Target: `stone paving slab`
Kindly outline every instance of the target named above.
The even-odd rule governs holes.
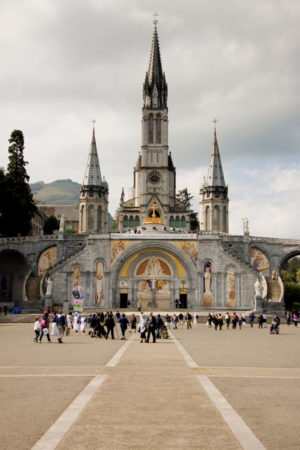
[[[276,450],[283,449],[295,450],[300,448],[300,435],[299,431],[300,409],[300,378],[296,380],[276,379],[240,379],[212,378],[214,385],[219,389],[235,410],[244,420],[264,445],[268,449]]]
[[[186,365],[174,344],[171,340],[155,343],[141,344],[137,337],[122,358],[116,368],[107,371],[107,379],[57,448],[62,449],[70,448],[77,449],[88,448],[111,449],[169,448],[238,449],[240,446],[214,406],[210,401],[191,370]]]
[[[201,368],[221,367],[294,368],[300,368],[300,327],[280,325],[280,335],[270,335],[269,328],[259,329],[256,325],[253,329],[248,325],[240,330],[227,329],[223,327],[222,331],[217,331],[213,328],[209,328],[202,324],[198,324],[188,331],[185,327],[181,327],[177,330],[173,330],[174,335],[178,338],[184,347]]]
[[[91,338],[86,334],[76,334],[72,331],[69,337],[64,336],[64,344],[57,344],[57,336],[51,336],[52,343],[48,343],[45,335],[41,343],[33,343],[33,324],[14,324],[0,325],[0,351],[1,357],[0,368],[4,366],[20,366],[24,367],[59,366],[75,366],[79,367],[84,366],[103,367],[118,349],[122,345],[123,341],[118,340]]]
[[[0,378],[0,400],[1,408],[0,431],[1,440],[0,443],[0,448],[7,450],[19,450],[30,449],[39,437],[43,435],[74,398],[79,394],[91,378],[82,376],[74,378],[58,377],[47,378],[41,377],[29,378],[31,377],[15,378]]]

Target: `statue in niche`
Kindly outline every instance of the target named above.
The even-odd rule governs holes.
[[[161,265],[158,258],[154,256],[150,258],[145,270],[144,275],[150,278],[152,277],[156,277],[162,275],[163,275],[163,271],[161,267]]]
[[[50,296],[52,292],[52,283],[53,283],[50,277],[49,276],[47,280],[46,291],[46,296]]]
[[[255,288],[255,293],[256,297],[260,297],[262,296],[263,288],[260,280],[258,279],[257,279],[254,286]]]

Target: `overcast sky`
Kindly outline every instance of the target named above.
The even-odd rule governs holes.
[[[8,160],[8,139],[12,130],[22,129],[25,139],[25,159],[29,162],[27,169],[31,182],[64,179],[82,182],[91,139],[92,119],[96,119],[96,138],[102,173],[110,185],[109,210],[114,215],[124,185],[126,198],[133,181],[133,169],[140,149],[141,129],[142,86],[148,66],[153,30],[153,15],[156,10],[160,16],[158,28],[162,60],[169,91],[169,144],[177,174],[177,189],[187,187],[194,196],[194,209],[198,211],[199,189],[207,172],[213,140],[213,118],[217,118],[217,134],[225,178],[229,188],[229,225],[231,234],[242,234],[242,217],[248,217],[251,235],[300,239],[300,151],[300,59],[299,54],[300,4],[299,0],[169,0],[1,0],[0,7],[0,90],[0,166],[6,167]]]

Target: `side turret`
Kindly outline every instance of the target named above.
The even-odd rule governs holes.
[[[104,233],[108,231],[108,194],[109,190],[107,180],[106,182],[104,176],[102,181],[95,136],[95,130],[93,127],[92,139],[83,182],[80,189],[79,214],[79,228],[80,232],[104,232]]]
[[[200,230],[202,231],[219,232],[228,233],[228,208],[229,204],[228,193],[228,187],[226,186],[221,161],[216,133],[216,126],[215,124],[212,153],[207,178],[204,178],[203,184],[200,190]]]

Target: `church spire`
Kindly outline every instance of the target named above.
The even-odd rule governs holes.
[[[148,71],[146,72],[146,76],[145,81],[143,87],[143,93],[144,107],[155,109],[162,109],[167,108],[167,85],[164,72],[163,73],[162,67],[157,26],[158,21],[155,18],[154,23],[154,30]]]
[[[84,177],[83,184],[85,186],[98,186],[102,185],[102,181],[99,162],[96,143],[95,134],[95,126],[93,126],[92,139],[90,146],[90,149]]]
[[[212,153],[211,157],[210,166],[209,166],[207,179],[206,181],[208,186],[219,187],[225,187],[225,181],[222,167],[218,144],[216,133],[216,124],[218,120],[214,119],[214,133]]]

